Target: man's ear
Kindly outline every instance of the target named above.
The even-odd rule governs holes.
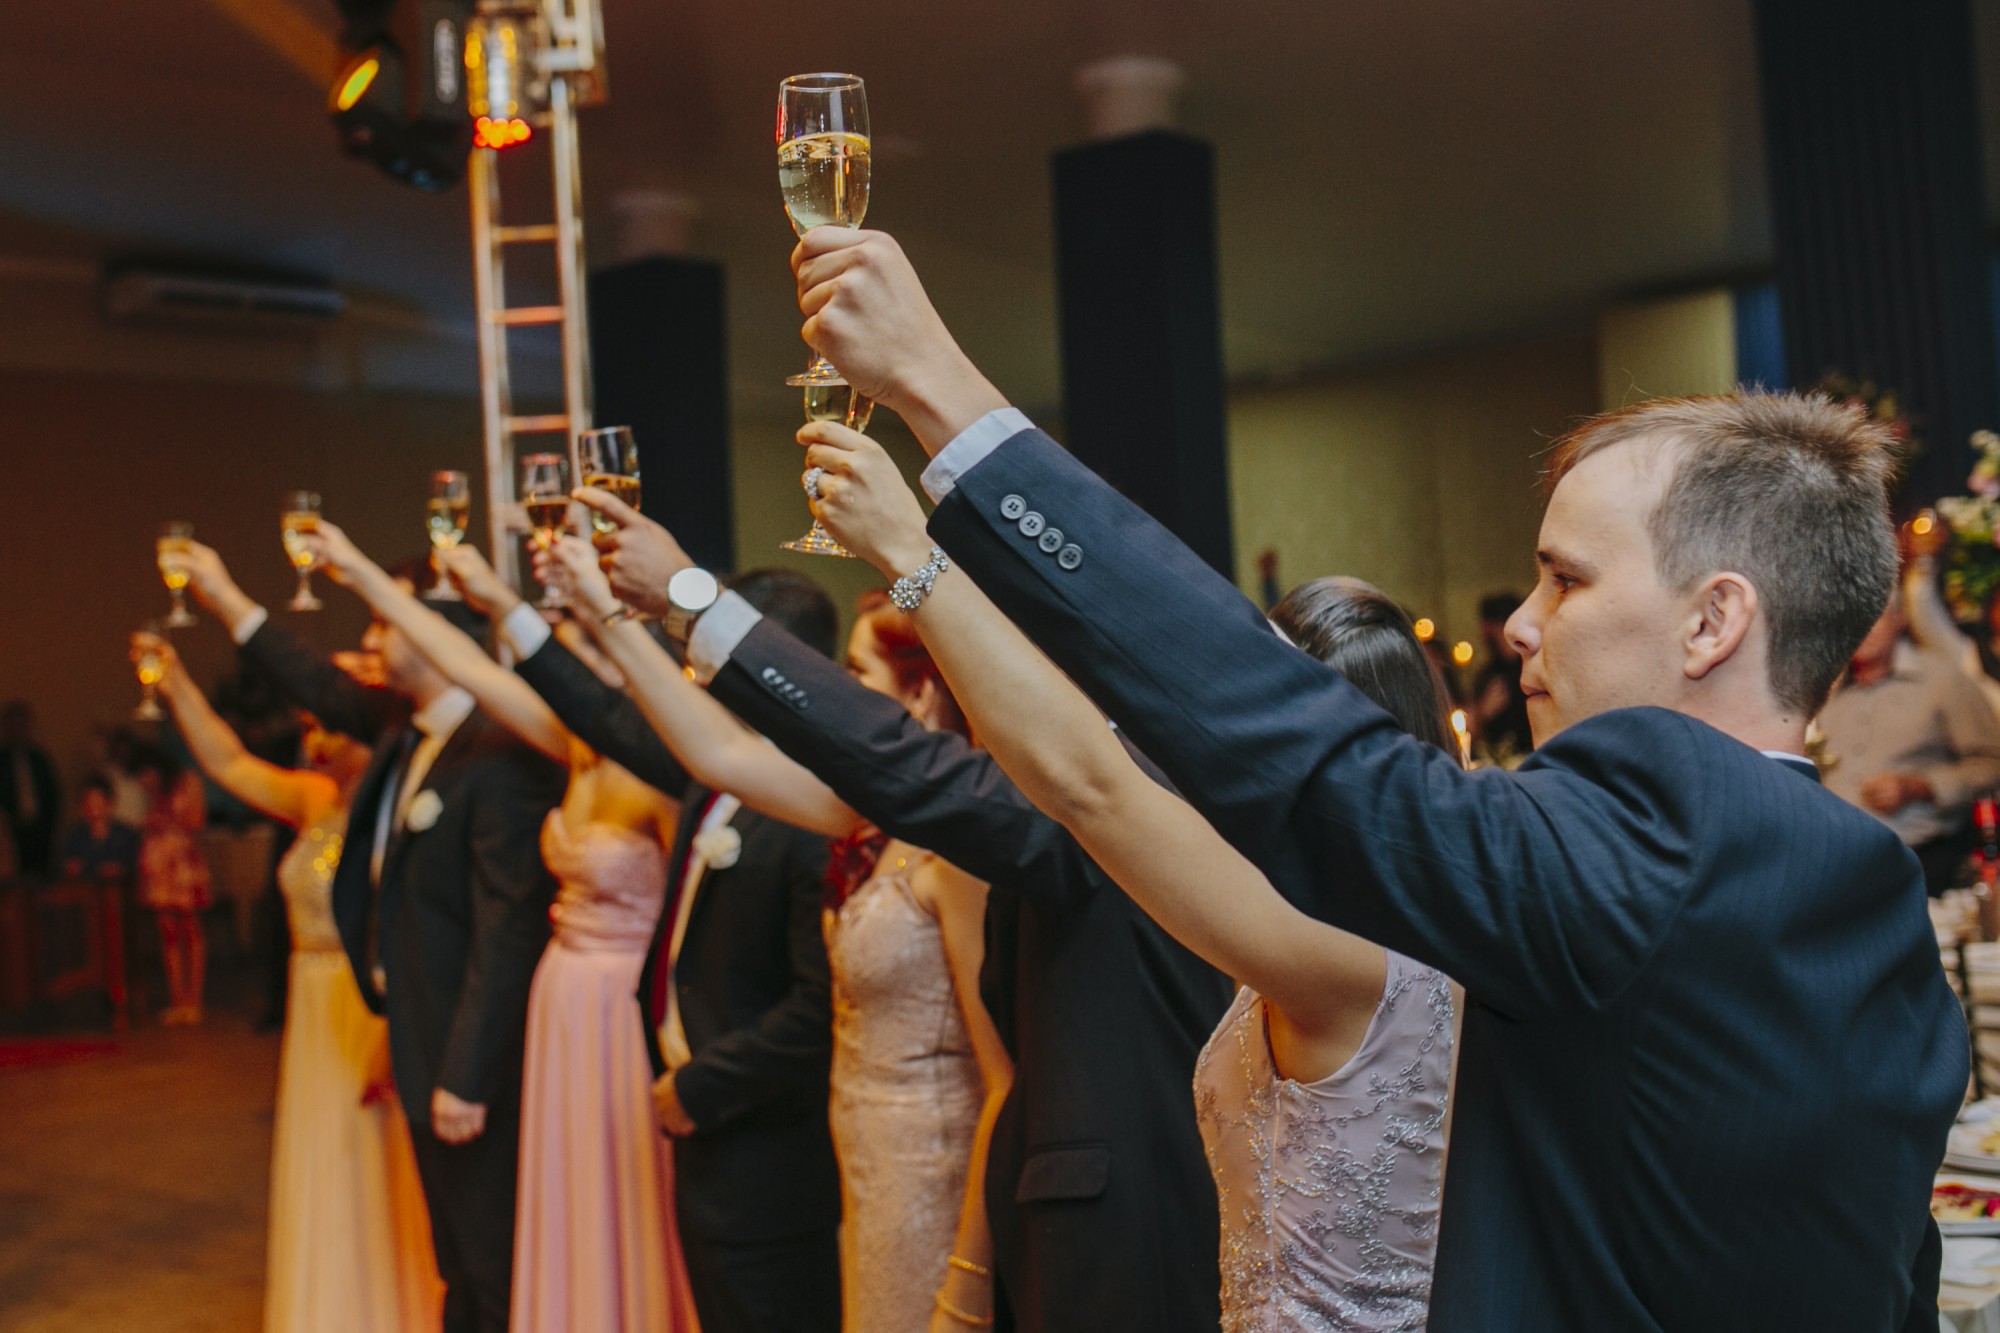
[[[1684,644],[1684,675],[1691,680],[1702,679],[1741,650],[1761,607],[1755,586],[1744,576],[1731,572],[1719,572],[1708,577],[1698,588],[1690,607]]]

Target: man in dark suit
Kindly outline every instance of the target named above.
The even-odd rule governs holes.
[[[362,645],[380,658],[385,687],[363,687],[237,590],[212,550],[198,546],[191,556],[195,593],[237,638],[243,654],[328,727],[373,744],[374,757],[356,790],[346,843],[332,886],[334,915],[365,1000],[387,1016],[394,1076],[411,1128],[446,1294],[443,1326],[452,1333],[506,1329],[510,1300],[523,1053],[528,989],[549,934],[548,913],[556,888],[539,855],[540,824],[562,795],[567,774],[478,711],[470,695],[444,678],[393,627],[372,623]],[[476,634],[483,623],[459,604],[437,604],[461,628]]]
[[[516,594],[496,579],[465,588],[474,604],[496,615],[517,657],[516,668],[581,740],[680,803],[664,908],[639,986],[662,1126],[673,1138],[677,1220],[697,1312],[706,1333],[834,1333],[841,1319],[838,1247],[840,1196],[827,1112],[831,1040],[830,981],[820,926],[828,848],[824,838],[736,807],[734,799],[696,784],[647,724],[635,703],[580,660]],[[740,578],[745,595],[830,654],[838,617],[823,590],[801,575],[769,570]]]
[[[21,871],[26,874],[48,874],[55,833],[60,816],[61,799],[54,766],[46,750],[34,739],[33,712],[28,701],[17,699],[0,706],[0,812],[6,817]]]
[[[1535,593],[1512,620],[1538,751],[1516,772],[1467,773],[1406,736],[1341,678],[1271,635],[1259,611],[1181,544],[1014,413],[951,342],[893,241],[821,228],[795,252],[809,341],[908,422],[935,457],[925,482],[941,502],[929,529],[956,567],[936,578],[945,599],[985,592],[1159,761],[1217,827],[1304,910],[1452,973],[1469,991],[1431,1329],[1933,1329],[1939,1266],[1928,1188],[1969,1072],[1965,1027],[1938,965],[1917,864],[1891,833],[1823,791],[1802,754],[1805,725],[1889,594],[1897,565],[1885,505],[1892,443],[1857,413],[1790,395],[1649,403],[1587,424],[1556,449]],[[854,548],[912,506],[876,446],[823,424],[806,429],[809,464],[827,468],[816,510]],[[921,535],[874,553],[891,566],[923,557]]]
[[[741,598],[725,592],[694,628],[688,661],[718,700],[814,773],[886,834],[933,852],[990,884],[981,994],[1017,1064],[1014,1082],[993,1129],[985,1190],[997,1274],[995,1312],[1005,1326],[1031,1330],[1095,1329],[1212,1330],[1218,1325],[1218,1208],[1195,1117],[1191,1085],[1197,1056],[1230,1001],[1231,984],[1138,911],[1058,823],[1034,808],[987,754],[949,730],[928,730],[898,702],[866,687]],[[671,613],[659,591],[688,561],[663,528],[612,502],[606,507],[623,526],[614,539],[614,586],[632,605]]]

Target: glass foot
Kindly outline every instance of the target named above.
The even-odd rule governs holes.
[[[158,722],[165,720],[165,713],[153,699],[145,699],[134,709],[133,716],[134,721],[149,722]]]
[[[316,611],[323,608],[323,603],[309,591],[301,590],[287,603],[288,609],[295,611]]]
[[[815,555],[852,558],[853,554],[833,538],[816,518],[810,530],[801,538],[780,543],[780,549]]]
[[[195,617],[183,606],[176,605],[162,623],[167,628],[186,628],[194,626],[198,623]]]

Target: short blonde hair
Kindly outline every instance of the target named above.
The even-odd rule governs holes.
[[[1709,574],[1727,570],[1742,574],[1755,586],[1769,626],[1769,684],[1781,703],[1806,715],[1816,712],[1895,588],[1898,560],[1887,501],[1900,461],[1900,446],[1890,432],[1856,407],[1818,395],[1741,391],[1735,394],[1652,400],[1593,418],[1558,440],[1544,475],[1549,492],[1583,459],[1612,446],[1634,443],[1655,449],[1673,472],[1648,522],[1658,574],[1669,587],[1684,592]]]

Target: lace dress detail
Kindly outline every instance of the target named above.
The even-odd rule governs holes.
[[[1325,1079],[1305,1085],[1279,1075],[1271,1053],[1264,999],[1243,987],[1202,1053],[1195,1074],[1196,1109],[1220,1203],[1222,1327],[1226,1333],[1361,1330],[1370,1333],[1422,1330],[1426,1324],[1442,1184],[1443,1129],[1453,1042],[1453,1003],[1444,975],[1390,952],[1383,996],[1363,1041],[1346,1066]]]
[[[872,877],[824,918],[832,982],[834,1052],[831,1079],[831,1126],[844,1191],[840,1246],[846,1333],[924,1333],[933,1312],[933,1297],[945,1276],[964,1195],[973,1136],[985,1092],[948,966],[939,924],[912,896],[909,849],[892,845]]]

